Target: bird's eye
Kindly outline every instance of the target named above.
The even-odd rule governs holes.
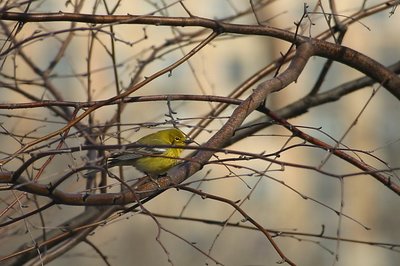
[[[175,141],[180,141],[180,137],[175,137]]]

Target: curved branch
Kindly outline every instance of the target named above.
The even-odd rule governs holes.
[[[119,24],[139,24],[165,26],[200,27],[211,29],[218,34],[225,33],[256,35],[267,36],[277,38],[291,43],[300,44],[311,40],[315,49],[314,55],[325,57],[345,64],[371,77],[383,86],[398,99],[400,100],[400,78],[392,72],[388,70],[382,65],[370,58],[347,47],[320,40],[298,35],[288,31],[269,26],[261,25],[245,25],[229,23],[200,17],[175,17],[153,16],[125,15],[99,15],[68,13],[29,13],[4,12],[0,14],[0,19],[24,22],[39,22],[62,21],[68,21],[101,24],[108,24],[112,23]],[[397,1],[389,1],[384,5],[388,8],[397,4]]]
[[[233,112],[231,116],[221,129],[204,144],[203,147],[221,148],[234,134],[249,114],[259,107],[269,94],[281,90],[296,80],[304,68],[308,60],[312,55],[313,51],[310,43],[307,42],[300,45],[299,46],[293,59],[287,70],[278,76],[260,84],[249,97],[240,104]],[[190,162],[187,162],[175,170],[176,172],[171,175],[172,184],[179,184],[199,170],[210,159],[214,152],[210,151],[202,150],[192,157]]]

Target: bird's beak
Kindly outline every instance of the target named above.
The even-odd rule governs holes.
[[[195,142],[191,139],[189,138],[184,141],[185,144],[189,144]]]

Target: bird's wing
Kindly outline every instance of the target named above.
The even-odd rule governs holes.
[[[141,141],[135,142],[138,144],[142,144],[144,145],[148,143],[150,143],[152,144],[147,147],[136,148],[130,149],[128,147],[127,151],[130,151],[135,152],[142,155],[159,155],[165,153],[167,150],[167,148],[156,147],[158,146],[156,145],[166,145],[165,141],[164,141],[157,139],[147,139],[146,143],[144,143]]]
[[[111,154],[109,158],[109,163],[115,163],[118,161],[127,161],[134,160],[140,158],[144,156],[153,155],[159,155],[164,154],[167,150],[167,148],[154,147],[150,146],[148,147],[132,148],[128,148],[125,150],[117,152]],[[153,140],[153,145],[157,146],[158,145],[166,145],[160,141],[156,140]],[[135,144],[144,144],[142,143],[138,143],[138,142]]]

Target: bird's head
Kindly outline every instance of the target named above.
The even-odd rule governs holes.
[[[164,131],[165,135],[168,139],[168,142],[172,144],[170,145],[184,146],[190,143],[192,143],[192,140],[191,140],[185,136],[181,130],[174,128],[172,129],[168,129]]]

